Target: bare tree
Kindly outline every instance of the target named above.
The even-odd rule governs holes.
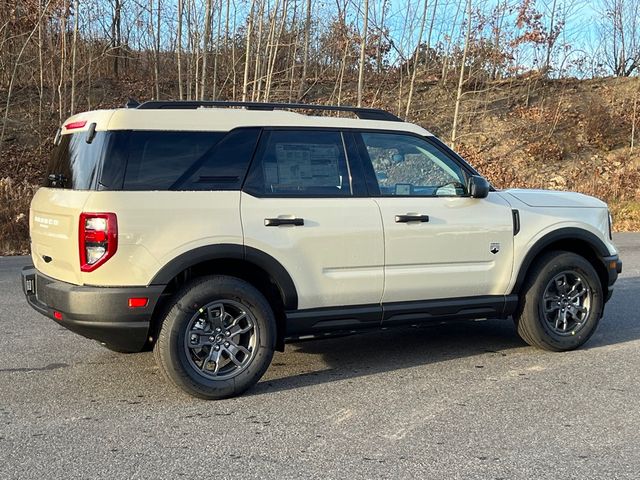
[[[254,19],[255,1],[257,0],[252,0],[250,9],[248,25],[246,37],[245,56],[244,74],[243,81],[242,98],[242,102],[247,100],[248,87],[249,75],[249,71],[251,48],[251,43],[253,24]]]
[[[252,84],[252,93],[251,100],[254,101],[259,98],[261,86],[261,82],[260,80],[262,72],[262,59],[259,53],[258,53],[255,60],[253,81]],[[258,15],[259,19],[258,23],[256,52],[262,52],[262,42],[264,18],[264,9],[266,4],[266,0],[261,0],[260,7]]]
[[[178,17],[177,22],[177,32],[176,53],[178,81],[179,99],[183,100],[184,98],[182,76],[182,43],[183,15],[183,10],[184,0],[178,0],[177,7],[178,11],[177,12]]]
[[[361,42],[360,55],[358,79],[357,96],[357,105],[359,108],[362,104],[365,64],[365,58],[367,39],[368,22],[369,12],[369,4],[368,0],[364,0],[363,17],[363,23],[361,35]]]
[[[33,36],[38,29],[38,26],[47,12],[51,0],[48,0],[37,17],[36,24],[28,35],[21,48],[14,63],[14,67],[11,74],[7,91],[7,96],[5,104],[4,114],[2,123],[2,127],[0,131],[0,154],[2,154],[7,123],[12,95],[13,88],[18,71],[21,64],[22,57]]]
[[[311,20],[311,0],[307,0],[306,5],[306,18],[304,32],[304,41],[303,60],[301,78],[299,90],[298,95],[299,100],[302,100],[303,98],[304,91],[306,87],[306,81],[309,57],[310,40]]]
[[[112,23],[111,44],[113,59],[113,72],[115,77],[118,78],[119,74],[119,59],[121,54],[120,50],[121,46],[121,0],[114,0],[114,6]]]
[[[602,0],[603,11],[600,17],[601,37],[604,49],[606,62],[615,76],[630,76],[640,68],[640,3],[636,0]]]
[[[428,0],[424,0],[424,5],[421,20],[417,43],[413,57],[413,71],[411,77],[408,96],[407,101],[405,112],[405,119],[408,117],[410,110],[416,76],[418,68],[418,64],[420,48],[425,25],[428,5]]]
[[[202,69],[201,76],[200,97],[203,101],[205,97],[205,92],[207,69],[207,60],[209,48],[210,48],[211,36],[212,8],[212,0],[206,0],[205,14],[204,21],[205,23],[202,56]]]
[[[457,130],[460,104],[461,102],[462,92],[464,81],[465,66],[471,35],[472,11],[472,0],[467,0],[466,27],[466,31],[463,50],[460,67],[460,72],[457,90],[455,106],[453,120],[451,138],[451,148],[455,150],[455,145],[457,137]]]
[[[71,114],[75,113],[76,77],[76,62],[78,46],[79,11],[79,0],[75,0],[74,7],[74,24],[72,46],[72,55],[71,78],[70,112]]]
[[[219,45],[217,45],[214,54],[213,82],[212,98],[215,100],[217,97],[218,71],[219,49]],[[221,35],[222,15],[222,0],[220,0],[218,7],[217,30],[217,40],[219,43]]]
[[[61,19],[60,51],[60,67],[58,87],[57,89],[58,95],[58,110],[59,120],[62,121],[65,108],[64,108],[66,96],[66,75],[67,68],[66,64],[67,50],[67,17],[69,10],[69,0],[63,0],[63,9]]]

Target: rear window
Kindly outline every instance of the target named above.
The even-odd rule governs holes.
[[[256,127],[225,132],[177,132],[153,131],[111,132],[115,140],[110,148],[115,165],[127,160],[122,190],[232,190],[239,189],[254,151],[260,130]],[[110,168],[104,173],[105,180],[113,175]],[[108,180],[113,184],[116,180]]]
[[[89,189],[108,190],[239,190],[250,162],[260,134],[260,128],[241,128],[226,132],[125,131],[97,132],[91,144],[86,143],[86,133],[81,133],[63,136],[53,152],[48,168],[46,185],[79,190]]]
[[[61,136],[59,143],[54,148],[47,167],[44,186],[81,190],[88,190],[95,189],[98,183],[98,178],[100,173],[101,161],[108,132],[96,132],[92,142],[87,144],[87,132],[80,132]]]

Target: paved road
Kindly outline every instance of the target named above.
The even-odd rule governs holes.
[[[640,461],[640,234],[619,234],[616,239],[626,266],[600,328],[588,344],[579,351],[557,354],[539,351],[522,344],[509,321],[490,321],[383,332],[289,345],[285,354],[277,354],[264,379],[244,397],[211,403],[190,398],[165,384],[150,354],[120,355],[65,330],[26,307],[17,277],[25,258],[0,258],[0,478],[352,478],[464,478],[493,479],[529,478],[568,479],[639,478]]]

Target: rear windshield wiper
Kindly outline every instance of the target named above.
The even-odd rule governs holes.
[[[53,173],[48,175],[49,187],[56,188],[64,188],[67,181],[66,175]]]

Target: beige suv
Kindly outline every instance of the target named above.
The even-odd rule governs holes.
[[[30,220],[33,267],[23,270],[23,289],[32,307],[69,329],[118,351],[133,352],[153,347],[159,365],[168,378],[190,394],[210,399],[239,394],[257,382],[268,367],[275,349],[282,350],[287,339],[446,320],[513,317],[525,342],[555,352],[579,347],[593,334],[621,267],[610,233],[610,217],[605,203],[577,193],[519,190],[496,191],[466,162],[427,131],[378,109],[304,105],[213,102],[149,102],[129,108],[81,113],[70,118],[57,135],[45,185],[32,200]],[[300,115],[300,110],[345,112],[358,118]]]

